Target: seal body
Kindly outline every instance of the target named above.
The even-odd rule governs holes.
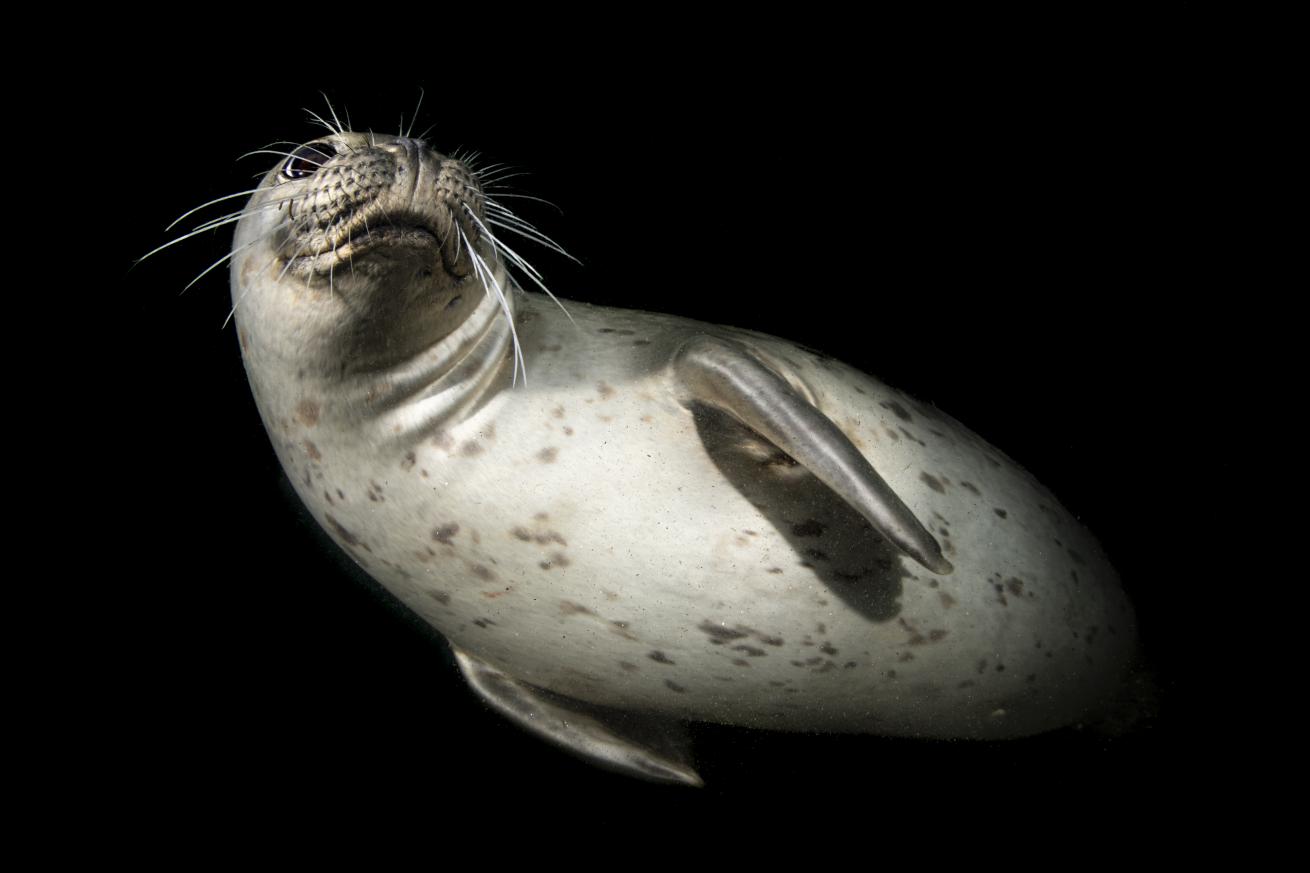
[[[284,271],[285,236],[305,235],[285,214],[311,197],[274,171],[254,199],[238,232],[232,271],[238,333],[255,398],[281,462],[307,507],[341,547],[394,595],[448,638],[457,650],[534,690],[612,710],[774,729],[936,737],[1000,738],[1028,735],[1074,722],[1113,688],[1134,646],[1134,617],[1113,571],[1096,542],[1030,474],[950,417],[815,351],[764,335],[664,315],[567,303],[567,313],[543,295],[516,292],[503,304],[466,277],[451,280],[464,294],[431,293],[453,322],[415,341],[392,327],[369,300],[378,274],[360,262],[303,279]],[[906,554],[814,471],[726,403],[708,402],[678,363],[688,346],[708,337],[777,379],[774,390],[807,404],[867,460],[941,548],[941,565]],[[449,160],[407,143],[387,146],[419,176]],[[515,340],[528,367],[526,382],[515,374]],[[341,342],[340,324],[361,317],[364,325]],[[495,287],[507,284],[502,267],[489,260]],[[362,160],[344,149],[335,161]]]

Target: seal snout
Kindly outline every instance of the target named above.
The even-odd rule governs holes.
[[[347,260],[351,262],[375,252],[398,253],[400,249],[434,249],[431,257],[457,278],[468,274],[472,264],[463,251],[482,239],[484,195],[475,175],[461,162],[441,155],[416,138],[399,137],[382,140],[362,137],[356,142],[343,142],[340,147],[314,142],[295,152],[283,174],[305,186],[288,201],[293,242],[304,267],[315,273],[330,273]]]

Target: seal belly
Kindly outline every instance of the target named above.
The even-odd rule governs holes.
[[[663,372],[612,354],[612,347],[676,329],[679,319],[569,305],[578,329],[543,308],[523,334],[540,379],[493,397],[477,413],[389,459],[353,484],[367,499],[350,511],[318,505],[325,527],[395,593],[462,649],[535,686],[594,703],[694,719],[771,728],[936,736],[1014,736],[1069,723],[1106,689],[1128,652],[1133,621],[1106,562],[1090,538],[1028,475],[963,427],[868,377],[776,339],[740,334],[793,371],[814,392],[816,402],[887,475],[888,482],[938,539],[956,570],[939,577],[899,554],[860,516],[805,470],[729,417],[676,402]],[[313,505],[325,502],[316,492],[301,493]]]

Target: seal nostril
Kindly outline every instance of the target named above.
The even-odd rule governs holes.
[[[298,148],[292,152],[283,169],[283,175],[290,179],[299,179],[312,175],[335,155],[335,151],[330,144],[322,143],[309,143]]]

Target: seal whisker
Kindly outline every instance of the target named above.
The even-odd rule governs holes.
[[[425,94],[425,90],[420,86],[420,94],[408,129],[404,128],[403,115],[402,116],[402,124],[403,136],[408,138],[412,132],[413,126],[417,119]]]
[[[241,217],[242,212],[233,212],[207,220],[191,229],[194,231],[200,231],[212,229],[219,227]],[[274,208],[283,201],[277,201],[277,203],[271,203],[249,210],[251,213],[265,211]]]
[[[514,367],[512,383],[517,385],[518,375],[521,368],[525,387],[527,383],[526,364],[508,300],[488,265],[478,253],[457,221],[455,227],[469,255],[474,270],[482,284],[486,293],[494,294],[507,321],[510,329],[513,347]]]
[[[259,237],[251,242],[234,249],[216,261],[197,275],[179,292],[179,297],[183,294],[198,282],[202,278],[211,271],[241,252],[247,250],[260,243],[264,242],[265,237]]]
[[[336,132],[339,137],[345,130],[340,121],[335,110],[325,92],[321,91],[320,92],[336,125]]]
[[[577,263],[582,264],[579,260],[570,254],[561,246],[526,220],[504,207],[488,199],[488,208],[499,216],[499,220],[488,215],[488,222],[520,235],[553,250]]]
[[[452,159],[459,161],[465,165],[475,176],[481,176],[480,169],[477,166],[477,162],[481,160],[481,152],[472,150],[466,151],[463,146],[455,150],[451,155]],[[492,166],[501,166],[499,163]]]
[[[172,221],[164,230],[167,232],[191,215],[211,205],[228,200],[252,194],[259,189],[257,188],[248,189],[211,200],[189,210]]]
[[[340,131],[335,128],[329,123],[322,118],[319,114],[309,109],[304,110],[310,115],[313,121],[328,130],[331,134],[340,135]]]
[[[547,205],[555,209],[562,215],[563,211],[561,207],[549,200],[531,195],[502,192],[499,192],[495,194],[496,199],[503,198],[509,198],[530,200]],[[495,205],[504,210],[508,211],[503,205],[496,203]]]
[[[271,149],[257,149],[239,156],[238,160],[254,155],[267,154],[285,157],[292,157],[296,153],[293,151],[282,151]],[[335,152],[327,152],[322,149],[318,148],[312,143],[307,143],[304,145],[312,148],[329,158],[335,156]]]
[[[481,229],[496,252],[502,254],[523,271],[564,313],[576,327],[575,321],[559,299],[547,288],[539,272],[521,256],[501,240],[478,218],[476,214],[466,203],[465,208],[471,218]]]
[[[487,223],[494,227],[498,227],[527,239],[554,251],[580,264],[578,260],[553,241],[531,228],[509,222],[488,217]]]
[[[219,330],[224,330],[234,317],[238,307],[255,284],[252,283],[244,289],[240,295],[234,298],[233,305]],[[275,234],[277,230],[285,226],[285,222],[275,225],[266,233],[256,238],[250,245],[254,245],[266,240]],[[277,250],[274,256],[262,267],[256,273],[261,274],[276,262]],[[279,286],[286,272],[286,267],[274,283],[274,287]],[[287,269],[294,260],[288,259]],[[278,248],[279,250],[286,244],[285,240]]]
[[[137,259],[134,263],[138,264],[150,257],[176,244],[205,232],[216,229],[224,225],[238,222],[242,216],[238,215],[234,217],[229,217],[216,223],[210,223],[174,239],[154,249]]]
[[[502,174],[490,176],[486,178],[479,177],[479,181],[485,189],[495,189],[501,187],[503,182],[509,179],[530,175],[526,171],[508,172],[513,168],[507,168]]]

